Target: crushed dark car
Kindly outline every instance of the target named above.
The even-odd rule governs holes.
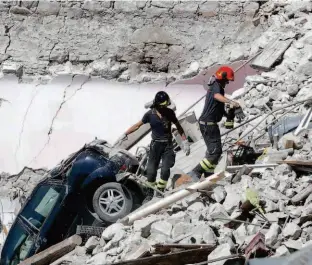
[[[65,159],[56,167],[36,186],[18,214],[10,230],[3,247],[0,265],[15,265],[27,258],[55,244],[76,233],[77,225],[95,226],[111,224],[122,218],[140,206],[144,199],[144,187],[137,183],[128,172],[137,174],[139,166],[139,159],[126,150],[115,150],[105,141],[96,139]]]

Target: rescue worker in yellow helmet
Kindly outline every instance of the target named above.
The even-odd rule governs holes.
[[[175,154],[173,148],[171,127],[173,122],[176,127],[183,140],[183,150],[188,156],[190,153],[190,147],[184,131],[179,122],[173,110],[167,107],[171,104],[169,96],[166,92],[160,90],[156,95],[150,110],[146,112],[141,121],[135,124],[126,131],[125,137],[138,129],[144,124],[149,123],[152,131],[152,140],[150,146],[150,150],[146,173],[149,185],[156,186],[158,190],[163,191],[165,190],[170,174],[170,168],[174,166],[175,162]],[[157,183],[155,182],[158,168],[161,160],[162,160],[160,179]],[[146,200],[151,199],[154,194],[154,190],[150,189]]]

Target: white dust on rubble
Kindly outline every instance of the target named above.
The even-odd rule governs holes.
[[[178,243],[193,244],[210,244],[218,247],[210,254],[209,259],[236,253],[237,246],[242,247],[249,243],[251,238],[260,230],[265,236],[266,245],[274,251],[276,256],[286,255],[294,249],[298,249],[311,243],[312,222],[307,218],[312,212],[312,198],[308,192],[312,177],[309,173],[298,175],[288,165],[281,165],[272,170],[264,170],[257,175],[248,176],[244,175],[232,185],[227,179],[214,189],[210,199],[202,199],[200,194],[196,194],[173,205],[166,210],[136,221],[130,227],[119,224],[113,224],[104,231],[101,238],[91,237],[84,247],[78,247],[72,255],[66,258],[75,264],[109,264],[134,257],[139,252],[143,253],[157,243],[168,243],[183,235],[188,235]],[[244,87],[244,95],[241,100],[248,119],[269,110],[267,108],[276,109],[291,102],[307,98],[312,96],[312,61],[311,57],[312,45],[312,2],[304,1],[286,1],[277,3],[269,1],[260,10],[269,17],[267,22],[269,26],[266,32],[256,40],[253,49],[254,54],[277,36],[285,35],[295,37],[291,45],[284,55],[281,62],[270,72],[263,73],[259,76],[249,76],[246,80]],[[239,211],[239,203],[244,201],[243,195],[247,186],[258,190],[260,198],[265,202],[266,217],[272,222],[268,227],[262,228],[263,222],[257,215],[252,221],[252,225],[241,224],[235,229],[224,227],[225,220],[217,218],[234,218]],[[312,158],[311,145],[308,141],[312,135],[308,133],[307,135],[291,136],[295,143],[294,153],[287,158],[306,160]],[[294,197],[302,194],[306,190],[306,195],[302,200],[301,206],[294,205]],[[261,135],[264,131],[266,124],[262,123],[254,132],[253,136]],[[257,119],[251,123],[241,128],[240,132],[245,132],[258,123]],[[291,111],[289,115],[301,113],[305,110],[306,106],[301,106]],[[233,132],[230,136],[237,138],[239,132]],[[286,110],[276,113],[276,117],[280,117]],[[13,181],[7,180],[12,184],[19,181],[19,177]],[[266,133],[262,140],[269,140]],[[284,144],[281,139],[280,146]],[[193,64],[192,69],[197,66]]]
[[[216,250],[209,255],[210,259],[235,253],[237,246],[246,246],[251,238],[260,230],[265,236],[266,244],[275,252],[275,256],[286,255],[294,249],[298,249],[311,242],[312,222],[306,217],[311,213],[312,205],[312,197],[308,195],[302,200],[306,203],[302,206],[294,206],[291,201],[293,197],[299,194],[308,187],[312,177],[309,173],[298,176],[288,165],[281,165],[272,170],[265,170],[257,176],[252,177],[243,175],[239,181],[234,184],[226,183],[215,188],[209,200],[189,200],[185,199],[173,205],[165,212],[155,214],[134,222],[132,226],[120,228],[120,224],[109,227],[110,234],[115,229],[113,237],[124,238],[119,241],[105,237],[105,246],[97,247],[88,260],[87,264],[107,264],[127,259],[132,256],[143,244],[146,251],[156,243],[168,243],[181,236],[192,233],[178,243],[200,243],[216,245]],[[249,118],[268,111],[267,107],[275,109],[295,101],[312,96],[312,66],[311,61],[312,41],[311,28],[312,30],[311,2],[288,1],[284,4],[267,2],[266,8],[270,10],[269,28],[256,42],[258,49],[263,47],[279,34],[287,34],[295,37],[290,47],[285,53],[281,62],[270,72],[263,73],[259,76],[249,76],[244,84],[245,93],[242,99],[245,105],[245,112]],[[256,216],[252,221],[253,225],[241,224],[236,229],[224,228],[225,221],[216,218],[234,218],[239,210],[239,203],[244,201],[243,195],[246,187],[251,187],[259,192],[260,199],[264,201],[268,219],[272,221],[270,226],[263,228],[261,218]],[[298,159],[312,159],[312,154],[309,140],[311,132],[306,135],[292,136],[284,136],[295,141],[295,153],[287,158]],[[288,114],[303,113],[307,106],[300,106]],[[253,136],[261,135],[266,124],[262,123],[255,132]],[[257,124],[258,120],[241,128],[241,133]],[[282,110],[275,115],[279,118],[286,110]],[[281,139],[279,146],[283,147],[285,139]],[[262,139],[268,140],[267,133]],[[195,195],[200,199],[200,193]],[[126,234],[121,237],[120,233]],[[104,231],[103,236],[108,232]]]
[[[109,80],[141,82],[186,78],[194,76],[202,69],[221,62],[235,61],[247,58],[251,55],[251,45],[267,26],[264,20],[261,27],[255,27],[251,20],[259,9],[259,4],[240,1],[231,3],[206,1],[122,1],[86,1],[82,0],[72,2],[55,0],[53,1],[23,1],[19,4],[15,1],[3,1],[0,5],[0,18],[3,23],[0,27],[0,59],[1,69],[4,74],[13,73],[23,79],[33,75],[50,76],[65,74],[76,74],[98,76]]]

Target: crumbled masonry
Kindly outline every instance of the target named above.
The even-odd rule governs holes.
[[[217,184],[208,195],[196,193],[157,213],[136,221],[130,226],[114,224],[105,229],[101,238],[91,237],[84,246],[78,247],[64,258],[66,264],[78,264],[105,265],[127,260],[148,250],[155,244],[171,243],[178,238],[183,238],[174,243],[187,244],[207,244],[216,246],[215,250],[209,255],[208,260],[235,254],[238,247],[244,248],[259,231],[265,235],[265,245],[273,252],[275,257],[286,255],[312,243],[312,191],[311,187],[312,173],[298,171],[286,164],[281,164],[274,168],[253,170],[249,173],[233,178],[236,173],[228,173],[223,181]],[[0,4],[0,15],[4,17],[3,9],[22,17],[32,12],[42,15],[50,13],[55,16],[40,18],[46,23],[56,23],[63,37],[47,46],[50,50],[33,51],[32,58],[42,58],[41,63],[26,60],[21,49],[16,38],[16,23],[27,23],[26,32],[30,31],[33,24],[40,20],[35,16],[29,16],[22,22],[10,18],[11,27],[3,37],[0,25],[0,37],[8,44],[0,48],[0,61],[10,55],[10,59],[22,62],[24,70],[28,73],[36,71],[40,74],[70,65],[72,61],[77,60],[77,67],[83,65],[106,78],[117,79],[140,64],[141,71],[155,70],[166,74],[195,60],[203,62],[207,59],[204,54],[209,47],[199,51],[199,46],[191,44],[191,36],[189,42],[169,38],[160,28],[146,29],[137,13],[161,25],[166,24],[169,15],[178,18],[177,26],[186,26],[180,20],[193,21],[196,15],[199,20],[204,19],[200,13],[214,21],[214,9],[211,4],[195,2],[176,3],[170,2],[142,1],[138,4],[119,2],[84,3],[58,4],[40,3],[37,7],[34,0],[33,4],[13,8],[8,4]],[[247,77],[244,86],[244,94],[238,99],[248,119],[290,103],[312,97],[312,1],[284,1],[276,2],[268,1],[260,6],[257,2],[233,3],[227,6],[227,14],[220,15],[220,20],[231,18],[225,24],[233,24],[233,11],[242,10],[251,17],[250,21],[258,35],[251,47],[244,43],[241,36],[236,41],[231,53],[222,58],[226,61],[255,54],[261,48],[277,37],[292,39],[290,46],[274,65],[272,69],[259,75]],[[122,22],[122,16],[134,16],[138,28],[133,30],[130,35],[147,40],[142,48],[133,38],[122,54],[110,60],[80,49],[84,44],[95,45],[95,39],[78,40],[69,51],[65,49],[68,43],[66,37],[71,29],[75,29],[72,35],[77,35],[88,16],[97,25],[96,17],[104,13],[103,20],[107,20],[109,15]],[[286,140],[293,140],[293,150],[282,152],[269,147],[268,154],[260,157],[256,163],[273,163],[284,160],[312,161],[312,150],[311,145],[312,131],[305,131],[296,136],[291,132],[287,133],[279,139],[277,145],[280,150],[285,149]],[[2,172],[0,182],[0,194],[23,201],[46,171],[26,169],[20,174],[11,177]],[[225,227],[229,219],[234,219],[240,215],[240,203],[245,201],[245,192],[248,187],[257,191],[268,221],[266,225],[260,215],[256,215],[252,221],[237,223],[232,227]],[[275,118],[271,116],[248,135],[261,142],[270,142],[268,133],[264,134],[266,126]],[[249,131],[260,121],[262,116],[230,133],[227,139],[238,139],[241,134]],[[301,104],[288,113],[290,117],[305,113],[309,104]],[[82,13],[84,18],[79,25],[72,25]],[[142,58],[133,58],[138,48],[142,50]],[[151,38],[155,35],[147,36],[149,32],[154,32],[159,38],[159,43]],[[282,116],[288,109],[284,109],[274,114],[277,118]],[[162,53],[167,55],[173,53],[175,60],[165,57]],[[224,265],[225,259],[211,264]],[[250,49],[246,54],[241,52],[247,45]],[[165,59],[159,61],[157,54]],[[224,150],[229,146],[225,143]],[[194,160],[194,166],[199,162]],[[251,26],[246,22],[245,27]]]

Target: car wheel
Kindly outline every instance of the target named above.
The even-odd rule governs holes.
[[[104,222],[113,223],[120,219],[124,217],[132,211],[133,205],[133,200],[131,192],[124,186],[118,183],[107,183],[99,187],[96,191],[93,197],[93,206],[95,211],[98,215]]]

